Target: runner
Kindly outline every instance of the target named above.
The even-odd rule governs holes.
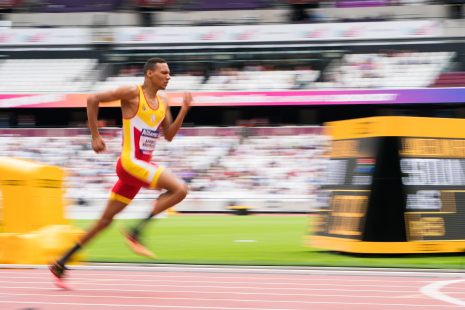
[[[123,149],[115,170],[119,178],[113,188],[105,210],[99,221],[83,236],[81,240],[60,259],[50,264],[49,268],[54,275],[57,286],[67,289],[71,288],[63,279],[66,269],[65,265],[71,256],[97,234],[111,223],[115,215],[122,211],[132,200],[142,187],[154,189],[160,188],[167,190],[155,201],[153,209],[149,216],[138,223],[134,229],[128,232],[121,231],[131,249],[138,254],[154,258],[154,254],[139,242],[140,231],[144,228],[151,218],[182,201],[186,197],[188,189],[187,184],[170,173],[162,167],[150,162],[153,151],[161,129],[166,140],[171,141],[178,132],[189,109],[192,98],[190,93],[186,93],[179,113],[174,123],[172,119],[167,98],[162,98],[156,93],[160,90],[165,90],[171,78],[169,68],[165,60],[160,58],[151,58],[144,66],[145,79],[143,85],[121,87],[115,90],[92,95],[87,98],[87,111],[92,137],[92,148],[97,154],[106,151],[106,146],[98,131],[97,120],[99,103],[120,100],[123,119]]]

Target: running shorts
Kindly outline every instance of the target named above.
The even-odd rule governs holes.
[[[156,189],[157,187],[158,179],[164,168],[153,163],[137,160],[137,166],[131,165],[132,161],[124,167],[120,158],[117,163],[116,172],[119,179],[114,186],[111,192],[110,199],[120,201],[129,204],[135,197],[142,187]]]

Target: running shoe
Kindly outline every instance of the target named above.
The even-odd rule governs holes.
[[[54,276],[54,282],[57,287],[68,290],[70,290],[74,288],[63,280],[64,277],[66,268],[61,266],[57,263],[54,261],[55,262],[51,263],[48,267]]]
[[[158,258],[155,254],[146,247],[139,243],[137,239],[138,239],[136,235],[131,235],[125,232],[123,229],[119,228],[127,244],[131,250],[137,254],[148,257],[154,259]]]

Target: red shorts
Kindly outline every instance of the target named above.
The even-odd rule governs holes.
[[[120,158],[117,163],[116,170],[119,179],[118,180],[112,189],[110,199],[117,200],[129,204],[135,197],[142,187],[156,189],[158,180],[163,168],[153,163],[140,161],[141,160],[130,161],[126,158]],[[127,162],[123,166],[122,160]],[[132,168],[134,169],[127,169]]]

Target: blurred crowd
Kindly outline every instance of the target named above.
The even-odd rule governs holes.
[[[214,193],[226,197],[232,193],[308,195],[312,195],[322,181],[324,168],[326,164],[325,151],[328,144],[327,137],[320,135],[299,135],[295,136],[177,136],[170,144],[161,137],[152,156],[152,161],[171,170],[180,178],[186,181],[189,185],[191,193],[196,193],[196,197],[201,197],[203,193]],[[98,155],[90,148],[90,136],[62,137],[0,137],[0,156],[7,156],[28,159],[47,164],[62,166],[66,171],[65,185],[67,189],[67,196],[79,204],[83,204],[92,199],[106,199],[117,179],[115,168],[121,149],[121,136],[112,134],[104,137],[108,152]],[[143,188],[137,198],[154,198],[160,193]]]
[[[431,86],[453,65],[453,60],[456,55],[454,52],[421,52],[405,50],[401,51],[392,50],[388,50],[384,52],[373,54],[345,54],[342,59],[335,61],[327,67],[323,74],[321,81],[313,84],[314,87],[322,89],[359,88],[375,88],[379,89],[400,88],[419,88]]]

